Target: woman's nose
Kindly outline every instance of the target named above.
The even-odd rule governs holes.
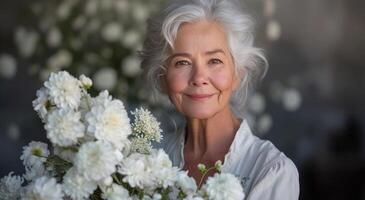
[[[199,66],[194,66],[192,71],[191,82],[192,85],[195,86],[199,87],[200,86],[207,85],[209,83],[208,78],[208,73],[206,69],[202,66],[201,65]]]

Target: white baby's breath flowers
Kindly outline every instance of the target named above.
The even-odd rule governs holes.
[[[45,119],[48,112],[48,108],[47,107],[49,106],[48,95],[48,90],[44,87],[40,88],[42,89],[37,90],[36,94],[37,98],[38,99],[33,100],[33,102],[32,102],[34,110],[38,113],[38,115],[44,123],[45,121]]]
[[[63,189],[64,193],[70,197],[75,200],[83,200],[88,198],[93,192],[97,187],[97,186],[96,182],[88,180],[87,180],[80,174],[78,172],[76,168],[72,167],[72,168],[68,170],[68,171],[63,178]]]
[[[13,199],[19,199],[20,195],[20,191],[22,187],[24,180],[22,177],[18,176],[13,176],[13,173],[15,172],[10,172],[8,175],[0,179],[0,199],[10,200]]]
[[[127,138],[131,133],[131,129],[128,116],[123,104],[120,100],[112,100],[108,96],[108,92],[103,92],[96,98],[92,104],[91,111],[86,114],[87,130],[90,135],[100,140],[107,141],[115,145],[118,149],[122,149]]]
[[[74,165],[77,169],[79,173],[80,173],[88,180],[96,181],[100,181],[105,178],[109,176],[116,171],[116,165],[124,158],[121,152],[113,147],[110,143],[103,141],[97,141],[95,142],[89,142],[84,144],[80,147],[79,151],[76,156],[74,161]]]
[[[46,157],[48,157],[50,153],[48,149],[48,145],[46,143],[31,141],[28,145],[23,147],[23,152],[20,158],[23,162],[24,166],[29,167],[35,165],[39,163],[43,163],[46,161]]]
[[[122,161],[121,164],[120,169],[119,167],[118,172],[125,176],[122,180],[127,183],[133,187],[138,187],[142,189],[147,187],[148,188],[153,188],[154,186],[154,182],[153,179],[155,178],[150,175],[151,171],[146,155],[138,153],[133,153]]]
[[[121,185],[113,184],[109,187],[102,189],[103,192],[102,197],[103,199],[112,200],[132,200],[132,199],[129,195],[129,194],[128,190],[124,188]]]
[[[26,187],[26,190],[24,194],[22,194],[22,199],[31,200],[51,200],[49,199],[56,200],[63,200],[62,186],[59,183],[58,185],[55,178],[51,178],[44,176],[38,178],[32,183]]]
[[[142,137],[134,137],[130,139],[131,143],[131,147],[132,147],[131,151],[140,153],[147,154],[152,150],[152,146],[150,141]]]
[[[155,141],[159,142],[162,138],[160,124],[157,120],[148,109],[140,108],[132,112],[131,112],[134,116],[134,121],[132,124],[133,135],[136,135],[144,138],[151,141]]]
[[[70,108],[74,109],[78,108],[79,104],[80,104],[81,94],[80,81],[75,78],[65,71],[60,71],[62,72],[55,73],[51,73],[51,74],[48,80],[44,83],[45,87],[49,90],[49,95],[51,102],[60,108]]]
[[[65,108],[67,109],[61,109],[52,111],[47,118],[45,128],[47,131],[47,137],[51,142],[60,146],[68,146],[76,144],[78,139],[84,136],[85,127],[83,123],[80,121],[81,117],[81,113]]]
[[[244,199],[245,195],[243,191],[243,189],[239,181],[234,175],[226,173],[216,173],[213,177],[209,177],[205,185],[202,187],[202,191],[207,195],[210,200],[223,200],[221,199],[230,200],[240,200]]]

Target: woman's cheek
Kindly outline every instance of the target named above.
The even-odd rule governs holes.
[[[233,80],[231,76],[228,76],[224,74],[217,74],[213,77],[212,81],[214,85],[218,90],[222,91],[231,90],[233,86]]]
[[[186,87],[188,81],[184,73],[173,72],[175,73],[172,73],[168,74],[167,79],[167,84],[168,92],[171,93],[178,93],[183,91]]]

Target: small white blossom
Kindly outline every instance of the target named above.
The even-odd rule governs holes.
[[[44,87],[40,88],[42,89],[37,90],[36,94],[37,98],[38,99],[33,100],[33,102],[32,102],[34,110],[36,111],[43,122],[45,122],[45,119],[48,112],[48,110],[47,106],[49,106],[48,94],[48,90]]]
[[[83,87],[87,89],[91,87],[92,85],[92,80],[84,75],[81,75],[79,78],[80,81]]]
[[[79,106],[81,97],[81,90],[79,81],[75,78],[65,71],[60,71],[62,72],[55,73],[51,73],[49,80],[44,83],[45,87],[49,90],[49,94],[51,102],[55,104],[57,107],[62,108],[70,108],[75,109]]]
[[[134,77],[138,75],[141,70],[140,66],[140,62],[137,57],[133,56],[129,56],[129,57],[124,58],[122,62],[121,69],[122,73],[127,76],[130,77]]]
[[[89,142],[82,145],[79,150],[75,158],[74,164],[78,171],[80,173],[88,180],[99,181],[109,176],[116,171],[116,165],[122,160],[123,156],[121,152],[113,147],[110,143],[102,141],[97,141],[95,142]]]
[[[57,71],[63,68],[69,67],[72,63],[72,54],[67,50],[62,49],[55,54],[48,58],[47,63],[48,68],[52,70],[53,71]]]
[[[61,43],[62,39],[62,35],[59,29],[55,27],[54,27],[48,32],[47,37],[47,42],[50,47],[58,47]]]
[[[15,40],[17,47],[18,51],[19,51],[21,56],[26,58],[31,56],[33,55],[36,48],[36,46],[39,40],[39,35],[37,32],[31,31],[26,30],[24,27],[19,27],[16,29],[15,36]]]
[[[244,199],[245,195],[243,191],[243,189],[239,181],[234,175],[226,173],[221,173],[223,174],[216,173],[213,177],[209,177],[206,183],[202,188],[202,191],[205,192],[209,199],[214,200],[223,200],[221,199],[230,200],[240,200]]]
[[[44,163],[46,161],[46,157],[48,157],[50,153],[48,149],[48,145],[46,143],[31,141],[28,145],[23,147],[23,152],[20,158],[23,162],[24,166],[29,167],[40,163]]]
[[[110,42],[114,42],[120,39],[123,30],[122,29],[122,25],[121,27],[120,23],[114,22],[112,22],[108,24],[102,29],[102,36],[106,41]],[[105,2],[104,0],[103,2]]]
[[[97,183],[93,181],[87,180],[80,174],[78,172],[76,168],[72,167],[72,168],[68,170],[68,171],[63,178],[63,189],[65,194],[76,200],[83,200],[88,198],[93,192],[97,187]]]
[[[117,73],[114,69],[109,67],[105,67],[97,71],[92,78],[96,89],[101,90],[112,90],[115,86],[117,82],[118,76],[117,78]]]
[[[104,189],[103,190],[102,198],[109,200],[132,200],[132,199],[129,195],[129,194],[128,190],[119,185],[115,184],[112,184],[111,187],[108,187]]]
[[[0,199],[9,200],[18,199],[20,196],[20,191],[22,187],[21,185],[23,184],[24,180],[22,177],[18,176],[15,176],[11,175],[15,172],[10,172],[8,175],[0,179]]]
[[[294,111],[298,109],[300,107],[302,100],[300,93],[295,89],[289,88],[283,92],[282,100],[284,108],[289,111]]]
[[[62,109],[58,110],[55,110],[48,115],[45,127],[47,131],[47,137],[51,142],[60,146],[68,146],[76,144],[78,139],[84,136],[85,126],[80,120],[82,114],[69,109]]]
[[[26,190],[24,194],[22,194],[22,199],[31,200],[51,200],[49,199],[56,200],[63,200],[62,186],[59,183],[58,185],[55,178],[50,178],[43,176],[39,178],[38,178],[32,183],[26,187]]]
[[[2,54],[4,55],[0,55],[0,76],[4,78],[10,79],[14,77],[16,74],[17,68],[16,61],[14,57],[8,54]]]

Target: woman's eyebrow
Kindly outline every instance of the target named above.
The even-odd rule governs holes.
[[[209,55],[210,55],[218,53],[221,53],[225,55],[225,52],[221,49],[213,49],[215,50],[208,51],[204,54]]]
[[[190,57],[188,58],[192,57],[191,54],[182,52],[176,52],[178,53],[174,53],[168,58],[170,59],[174,59],[172,58],[180,56],[183,57]]]

